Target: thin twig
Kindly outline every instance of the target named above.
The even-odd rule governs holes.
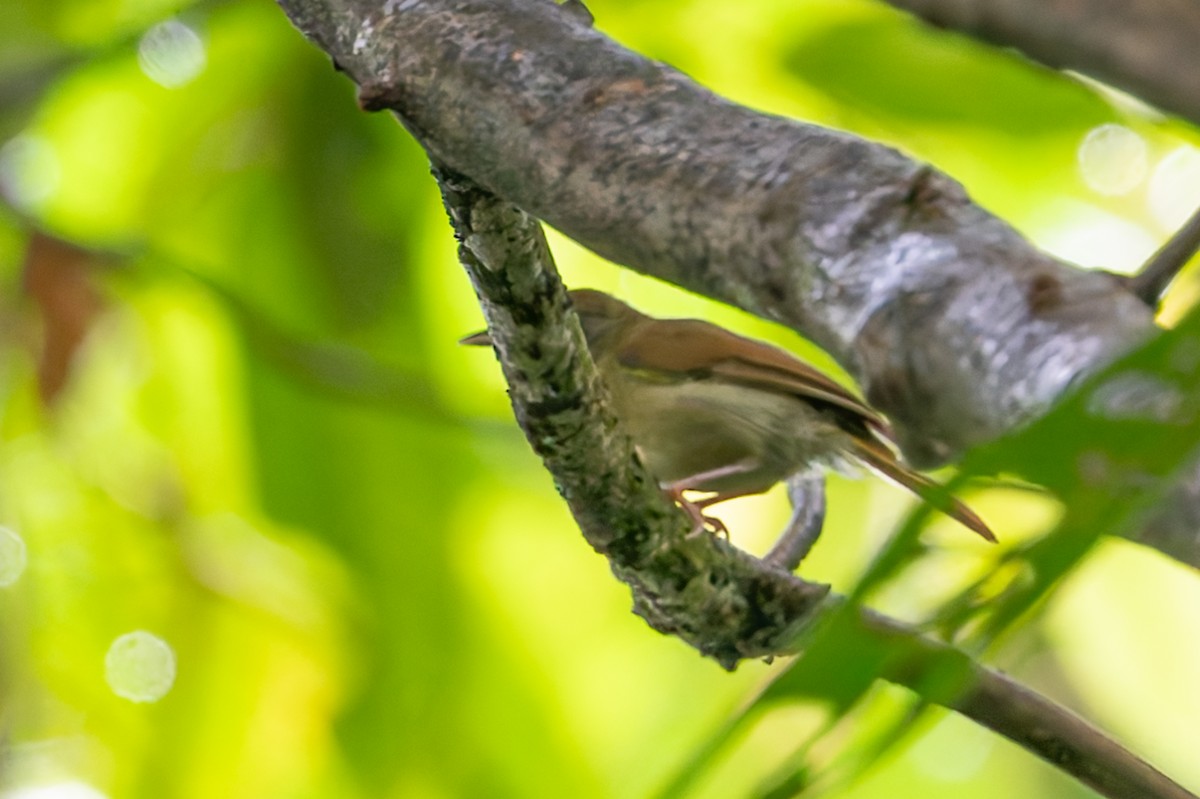
[[[1144,265],[1138,274],[1129,279],[1128,287],[1131,292],[1149,306],[1155,308],[1171,282],[1181,269],[1187,264],[1200,248],[1200,208],[1198,208],[1184,224]]]
[[[820,536],[824,522],[826,505],[825,500],[825,477],[820,471],[794,476],[787,481],[787,489],[793,512],[782,534],[772,548],[763,558],[764,563],[789,571],[796,571]]]
[[[1090,723],[1006,675],[976,663],[962,651],[914,632],[908,625],[864,607],[860,615],[866,627],[887,638],[907,654],[880,676],[887,680],[905,686],[927,699],[956,711],[1017,744],[1110,799],[1197,799],[1196,795],[1179,785]]]

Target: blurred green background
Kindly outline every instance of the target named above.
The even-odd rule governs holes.
[[[359,112],[352,85],[266,1],[6,0],[0,10],[0,569],[1,796],[44,799],[151,797],[643,797],[662,784],[782,665],[747,664],[731,676],[629,614],[630,595],[584,542],[513,422],[493,358],[454,342],[481,324],[423,155],[391,117]],[[1088,267],[1134,270],[1200,202],[1200,136],[1132,101],[949,34],[930,31],[879,3],[862,0],[733,3],[728,0],[591,0],[599,29],[752,107],[856,132],[930,161],[965,183],[972,196],[1050,251]],[[1193,572],[1129,544],[1107,542],[1006,640],[995,658],[1024,680],[1081,711],[1185,783],[1200,784],[1193,719],[1200,717],[1200,590]],[[833,797],[1062,797],[1090,795],[1031,756],[960,719],[935,713],[857,778],[828,787]],[[941,519],[924,538],[932,548],[876,602],[899,617],[917,617],[952,589],[989,573],[1003,549],[1045,532],[1062,512],[1050,499],[1012,487],[968,494],[1005,543],[992,549]],[[818,766],[840,758],[902,692],[882,687],[871,705],[834,726],[820,700],[775,708],[723,750],[693,790],[697,797],[743,797],[816,735],[805,756]],[[831,478],[829,523],[804,575],[847,592],[910,506],[902,493],[876,481]],[[603,287],[654,313],[706,316],[785,345],[831,371],[837,366],[794,335],[604,263],[559,236],[551,239],[568,284]],[[780,492],[722,507],[736,543],[761,552],[788,512]],[[1183,280],[1162,314],[1168,325],[1196,301],[1196,281]],[[150,658],[121,664],[121,635],[147,631]]]

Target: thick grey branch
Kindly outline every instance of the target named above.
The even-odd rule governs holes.
[[[1016,48],[1033,59],[1051,67],[1076,70],[1124,90],[1160,108],[1200,125],[1200,47],[1200,3],[1186,0],[889,0],[890,4],[909,11],[939,26],[959,30],[994,44]]]
[[[1037,251],[1005,224],[971,203],[956,182],[893,151],[847,135],[751,111],[715,96],[675,71],[631,53],[553,5],[515,0],[412,0],[379,4],[368,0],[284,0],[284,4],[361,85],[364,105],[392,108],[437,158],[611,259],[779,321],[811,337],[853,370],[869,396],[898,425],[909,459],[919,464],[940,462],[974,443],[991,438],[1043,409],[1080,373],[1097,367],[1151,328],[1150,312],[1109,276],[1073,269]],[[334,18],[317,24],[312,9],[327,6]]]

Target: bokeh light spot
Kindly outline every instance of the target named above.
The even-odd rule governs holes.
[[[1148,168],[1147,144],[1140,135],[1126,127],[1111,122],[1094,128],[1086,134],[1077,152],[1078,164],[1081,176],[1089,188],[1101,195],[1114,196],[1125,194],[1138,186],[1145,178]]]
[[[79,781],[68,781],[56,783],[21,787],[0,794],[1,799],[107,799],[106,795],[91,786]]]
[[[994,748],[994,739],[985,731],[969,726],[962,719],[948,718],[942,720],[915,744],[908,754],[908,758],[919,771],[931,779],[945,783],[959,783],[972,779],[981,771]]]
[[[166,88],[178,88],[194,80],[206,67],[206,54],[204,45],[198,34],[184,23],[172,19],[160,23],[147,30],[138,43],[138,63],[143,73],[151,80]]]
[[[6,527],[0,526],[0,587],[7,587],[12,585],[22,576],[27,564],[27,550],[24,540],[14,531]]]
[[[37,209],[55,195],[61,183],[62,172],[59,158],[52,144],[44,137],[31,134],[21,134],[11,139],[0,148],[0,191],[17,208],[28,211]]]
[[[111,645],[105,657],[106,679],[110,687],[117,695],[134,702],[155,702],[162,698],[173,686],[176,673],[175,655],[170,646],[160,638],[146,631],[135,631],[119,636]]]
[[[1148,203],[1155,220],[1163,229],[1172,231],[1180,227],[1193,211],[1200,206],[1200,150],[1190,145],[1183,145],[1173,150],[1161,159],[1152,172],[1148,188]]]

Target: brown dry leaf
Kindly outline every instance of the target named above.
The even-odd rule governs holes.
[[[42,232],[34,232],[30,238],[23,266],[23,285],[25,293],[36,303],[41,315],[41,346],[38,355],[38,377],[39,391],[44,403],[52,405],[68,382],[72,363],[90,328],[103,306],[103,301],[91,278],[97,259],[93,253]]]

